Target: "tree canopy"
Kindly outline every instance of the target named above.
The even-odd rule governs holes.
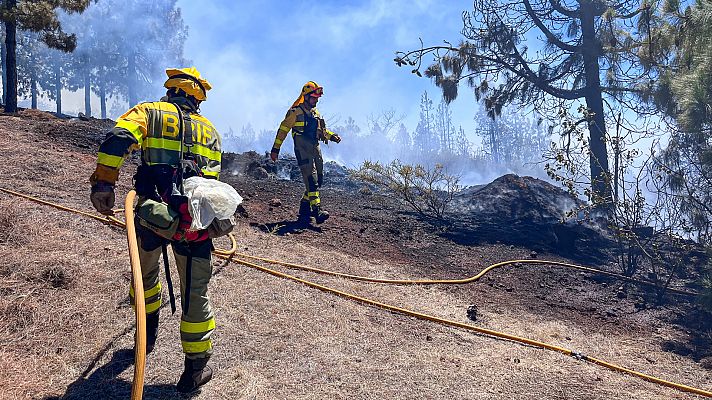
[[[65,33],[61,26],[58,15],[58,9],[70,13],[80,13],[90,4],[91,0],[5,0],[2,4],[0,16],[5,25],[6,63],[6,82],[7,86],[5,104],[5,112],[15,112],[17,108],[17,71],[16,38],[17,30],[35,32],[40,34],[40,39],[49,47],[68,52],[73,51],[76,46],[76,35]]]
[[[17,36],[16,64],[19,94],[32,97],[32,108],[37,107],[37,98],[43,95],[56,102],[57,113],[62,113],[62,90],[84,90],[84,115],[92,116],[92,93],[98,95],[102,119],[108,117],[107,100],[112,98],[126,101],[132,105],[144,100],[152,99],[159,95],[158,84],[164,77],[163,70],[168,66],[186,65],[187,61],[183,57],[183,44],[187,36],[187,30],[175,0],[165,0],[148,3],[137,0],[104,0],[90,4],[81,14],[59,13],[57,22],[61,25],[62,36],[71,38],[71,54],[51,48],[42,39],[46,35],[22,29]],[[25,13],[24,4],[19,4],[16,9]],[[135,27],[128,32],[126,26]]]
[[[574,109],[577,103],[585,106],[582,118],[566,129],[586,123],[589,133],[587,144],[590,149],[590,179],[594,196],[600,201],[607,202],[610,195],[606,121],[621,108],[634,113],[650,112],[637,99],[650,92],[654,71],[650,66],[659,54],[652,46],[652,9],[648,3],[634,0],[617,1],[603,0],[526,0],[504,1],[475,0],[473,12],[463,12],[463,38],[457,46],[448,43],[397,53],[395,60],[398,66],[410,65],[413,73],[420,75],[425,56],[432,55],[434,60],[423,72],[441,88],[445,99],[451,101],[457,97],[459,84],[463,81],[473,89],[477,100],[482,100],[491,117],[497,117],[505,105],[512,103],[533,108],[540,113],[555,118],[564,110]]]

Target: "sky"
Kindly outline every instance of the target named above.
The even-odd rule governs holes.
[[[178,0],[189,33],[184,54],[214,86],[201,108],[203,114],[214,122],[218,130],[225,132],[231,127],[236,132],[249,123],[256,130],[267,129],[276,131],[286,111],[297,97],[304,83],[312,79],[325,88],[318,107],[329,123],[343,121],[350,115],[363,130],[369,116],[391,109],[405,115],[404,123],[411,132],[418,122],[420,97],[426,89],[436,105],[440,100],[440,91],[429,78],[418,78],[406,67],[398,68],[393,61],[396,51],[411,50],[420,47],[419,37],[426,44],[442,44],[444,39],[456,43],[461,39],[462,12],[472,8],[471,1],[398,0],[328,1],[234,1],[222,0],[204,1]],[[463,126],[468,133],[474,130],[473,117],[478,106],[471,91],[463,89],[459,97],[451,106],[455,126]]]
[[[264,130],[275,132],[288,109],[297,97],[304,83],[313,79],[324,87],[324,94],[319,103],[319,109],[333,128],[351,116],[364,131],[370,117],[392,109],[401,115],[408,131],[413,132],[417,126],[421,94],[427,90],[436,107],[441,98],[440,91],[430,79],[412,74],[409,67],[397,67],[393,60],[397,51],[409,51],[424,46],[443,44],[445,39],[456,46],[462,39],[462,13],[473,9],[472,0],[296,0],[292,1],[256,0],[210,0],[206,1],[176,0],[185,24],[189,29],[183,56],[190,61],[187,65],[168,65],[164,67],[196,66],[213,85],[207,100],[201,106],[201,111],[224,134],[231,130],[236,133],[249,124],[256,132]],[[450,105],[455,128],[462,126],[474,147],[479,147],[481,140],[474,135],[475,125],[474,117],[480,108],[472,92],[463,83],[458,98]],[[63,95],[64,111],[71,114],[83,111],[83,94],[82,90]],[[115,118],[129,108],[124,102],[112,102],[109,116]],[[164,78],[158,78],[155,83],[156,96],[141,101],[157,100],[165,91],[161,86]],[[336,149],[324,153],[325,159],[343,160]],[[269,150],[271,141],[254,146],[252,150],[263,152]],[[98,114],[98,100],[94,95],[92,100],[94,115]],[[53,109],[54,105],[44,98],[43,109]],[[429,57],[424,60],[423,70],[432,62]],[[367,149],[370,156],[382,149]],[[338,131],[346,142],[349,135]],[[20,103],[27,107],[29,99]]]

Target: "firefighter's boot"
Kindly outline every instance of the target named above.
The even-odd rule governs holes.
[[[309,224],[311,221],[311,210],[309,201],[303,199],[300,201],[300,205],[298,217],[298,222],[302,224]]]
[[[212,368],[207,365],[209,357],[196,359],[188,359],[186,356],[185,363],[185,368],[177,384],[177,391],[180,393],[190,393],[195,391],[212,379],[213,373]]]
[[[151,353],[154,349],[157,338],[158,333],[159,317],[159,312],[154,313],[146,315],[146,354]]]
[[[321,224],[326,221],[329,217],[329,213],[321,209],[320,205],[315,205],[313,206],[312,207],[312,215],[315,219],[317,224]]]

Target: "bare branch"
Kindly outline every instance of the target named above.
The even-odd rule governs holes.
[[[580,49],[580,46],[576,45],[571,45],[564,42],[550,31],[543,23],[531,6],[529,0],[523,0],[527,12],[531,18],[534,23],[539,29],[545,35],[549,42],[555,45],[561,49],[574,53]]]

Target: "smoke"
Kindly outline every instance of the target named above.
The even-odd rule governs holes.
[[[497,136],[501,161],[493,158],[491,149],[487,149],[487,143],[470,141],[463,131],[454,131],[448,107],[438,107],[443,114],[434,114],[434,118],[443,117],[440,125],[434,123],[430,131],[424,131],[423,124],[419,122],[418,127],[407,127],[402,116],[394,110],[387,110],[376,116],[371,116],[367,124],[363,125],[350,117],[344,120],[334,118],[327,122],[327,127],[342,137],[341,143],[321,144],[324,161],[333,161],[352,169],[358,169],[364,160],[376,161],[387,164],[397,159],[404,163],[423,166],[431,170],[438,164],[443,165],[446,173],[460,178],[460,183],[466,186],[487,183],[502,175],[511,173],[548,179],[540,161],[547,138],[532,121],[520,118],[509,119],[507,110],[503,113],[504,123],[495,125],[497,131],[488,133]],[[262,130],[258,132],[249,124],[237,131],[230,129],[225,133],[223,143],[225,151],[238,153],[253,150],[264,153],[271,149],[277,130]],[[282,154],[293,154],[293,140],[288,137],[282,146]],[[430,135],[432,140],[427,141],[419,139],[419,135]]]
[[[31,106],[31,98],[36,97],[39,108],[70,114],[82,113],[100,116],[104,113],[114,118],[138,102],[157,99],[166,91],[162,87],[165,77],[164,71],[167,66],[181,66],[188,63],[183,57],[183,47],[187,33],[180,11],[175,8],[176,0],[166,0],[146,3],[138,0],[103,0],[92,4],[81,14],[59,13],[59,19],[64,33],[76,35],[77,43],[75,51],[69,54],[47,48],[37,34],[25,31],[18,32],[18,45],[17,54],[19,86],[22,97],[18,101],[22,106]]]
[[[461,13],[468,5],[428,1],[383,1],[371,0],[356,4],[295,2],[274,4],[252,1],[241,2],[239,16],[222,2],[201,3],[180,1],[187,24],[194,27],[193,21],[214,21],[213,25],[191,30],[186,46],[186,53],[215,86],[203,108],[204,114],[213,121],[221,132],[233,132],[239,136],[242,128],[249,125],[258,133],[256,139],[233,140],[235,147],[227,146],[231,150],[268,151],[285,113],[298,95],[304,82],[314,80],[326,89],[318,107],[330,127],[344,138],[342,143],[323,146],[324,157],[354,167],[367,158],[385,160],[404,157],[402,146],[383,142],[365,132],[370,116],[393,108],[405,115],[403,123],[412,130],[417,125],[419,96],[425,89],[435,90],[429,79],[420,79],[395,65],[393,61],[395,51],[419,47],[418,37],[434,42],[460,36]],[[473,131],[472,113],[475,98],[465,94],[453,104],[454,118],[469,132]],[[361,129],[360,133],[335,129],[343,126],[350,116]],[[292,151],[291,139],[284,144],[284,151]],[[234,15],[233,21],[225,15]]]
[[[420,46],[419,37],[429,44],[460,37],[461,13],[470,5],[430,0],[369,0],[357,4],[312,2],[276,2],[244,1],[238,8],[228,1],[195,2],[184,0],[166,0],[147,3],[136,0],[104,0],[92,4],[82,15],[61,15],[65,31],[78,34],[78,50],[71,56],[76,65],[87,55],[95,67],[92,73],[91,107],[93,116],[99,116],[99,83],[107,84],[107,117],[115,118],[136,102],[158,100],[163,94],[164,68],[195,65],[214,86],[200,110],[223,133],[225,150],[269,152],[280,121],[306,81],[315,80],[326,88],[319,107],[329,127],[344,138],[341,144],[321,145],[325,160],[356,168],[366,159],[387,162],[396,159],[411,163],[443,163],[466,184],[484,183],[501,174],[511,172],[532,174],[533,169],[523,165],[489,163],[481,155],[482,140],[475,134],[478,126],[473,119],[478,108],[473,96],[465,92],[451,105],[453,128],[462,128],[471,147],[468,153],[433,148],[426,151],[414,147],[413,140],[420,116],[419,100],[423,91],[440,92],[429,79],[415,77],[406,69],[396,67],[393,61],[394,51],[415,49]],[[85,112],[83,82],[66,70],[68,82],[62,92],[62,112],[69,114]],[[394,110],[404,118],[387,130],[382,121],[375,121],[384,110]],[[55,101],[45,92],[41,92],[39,107],[53,111]],[[136,55],[134,79],[126,80],[131,53]],[[288,139],[284,145],[284,152],[293,153],[292,140]]]

